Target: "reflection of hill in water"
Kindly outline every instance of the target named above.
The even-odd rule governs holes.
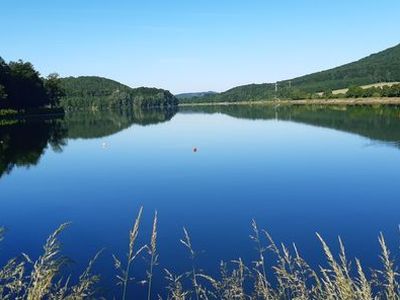
[[[104,137],[118,132],[135,124],[146,125],[155,124],[168,121],[176,114],[176,109],[170,110],[153,110],[105,111],[87,112],[89,111],[70,112],[62,119],[53,120],[36,118],[29,120],[9,121],[0,123],[0,147],[0,177],[8,173],[16,166],[23,166],[27,167],[36,165],[39,161],[41,156],[49,146],[58,151],[62,151],[68,139],[84,138],[82,139]],[[252,106],[233,105],[229,106],[202,106],[181,108],[181,112],[223,113],[237,118],[266,120],[271,119],[286,120],[330,128],[361,135],[376,141],[393,145],[400,147],[400,108],[384,106],[380,107],[316,107],[298,106],[273,108],[264,106]]]
[[[97,138],[111,135],[131,126],[132,124],[147,125],[155,124],[168,121],[176,114],[177,110],[176,108],[171,108],[169,109],[161,109],[143,110],[139,109],[103,111],[76,111],[67,113],[64,119],[65,126],[68,130],[68,137],[73,139],[78,138]]]
[[[96,138],[111,135],[131,126],[133,124],[147,125],[161,123],[169,120],[176,114],[176,109],[163,110],[159,109],[151,110],[99,111],[93,112],[83,111],[67,113],[64,118],[54,119],[37,118],[26,120],[10,120],[0,123],[0,157],[0,177],[11,172],[15,166],[22,166],[29,167],[38,164],[42,155],[50,145],[54,151],[61,151],[66,144],[69,138],[73,139],[80,138],[86,139],[91,138]]]
[[[269,106],[251,105],[225,105],[223,106],[201,106],[185,107],[180,110],[184,112],[222,113],[233,117],[245,119],[262,120],[274,119],[285,120],[330,128],[356,134],[381,142],[399,146],[400,148],[400,107],[392,106],[381,106],[377,107],[365,106],[360,107],[352,106],[341,107],[319,106],[283,106],[275,108]]]

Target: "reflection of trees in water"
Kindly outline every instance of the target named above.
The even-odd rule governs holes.
[[[274,108],[270,106],[256,105],[226,105],[222,106],[197,106],[180,108],[182,112],[222,113],[230,116],[244,119],[263,120],[274,119],[281,120],[285,120],[330,128],[347,132],[358,134],[384,144],[398,146],[400,141],[400,107],[396,106],[377,106],[379,107],[366,106],[282,106]]]
[[[68,128],[68,137],[73,139],[78,138],[97,138],[107,136],[118,132],[135,124],[146,125],[155,124],[168,121],[177,113],[177,107],[172,107],[167,109],[147,109],[149,110],[139,109],[110,110],[102,111],[80,111],[68,112],[65,117],[64,120],[65,127]]]
[[[174,116],[177,110],[175,107],[167,110],[160,109],[146,110],[130,109],[132,110],[104,111],[80,111],[67,113],[64,118],[54,119],[49,119],[37,118],[26,120],[3,120],[0,123],[0,177],[10,172],[16,166],[22,166],[29,167],[38,164],[41,156],[49,146],[56,152],[61,152],[67,141],[67,138],[96,138],[110,135],[118,132],[134,124],[147,125],[168,121]]]
[[[3,120],[0,124],[0,177],[8,173],[16,166],[33,166],[37,164],[41,156],[49,146],[55,151],[61,152],[66,143],[67,139],[83,138],[83,139],[104,137],[118,132],[134,124],[147,125],[169,121],[177,112],[177,108],[166,109],[141,110],[137,109],[106,111],[82,111],[68,112],[63,119],[48,120],[36,118],[29,120]],[[335,129],[358,134],[370,138],[375,143],[381,143],[400,147],[400,108],[384,106],[378,107],[355,107],[297,106],[272,108],[268,106],[256,106],[232,105],[230,106],[202,106],[181,108],[182,112],[222,113],[238,118],[251,119],[271,119],[286,120]]]
[[[9,172],[16,166],[32,166],[37,164],[41,156],[49,145],[56,151],[61,151],[65,143],[66,131],[59,120],[40,120],[36,119],[28,122],[23,120],[17,121],[16,123],[8,125],[0,126],[0,177],[4,174]]]

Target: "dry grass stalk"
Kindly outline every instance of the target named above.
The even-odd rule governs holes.
[[[6,265],[0,269],[0,299],[22,299],[23,295],[23,292],[26,288],[27,284],[25,278],[25,261],[20,261],[16,258],[15,258],[8,261]]]
[[[139,211],[138,215],[135,220],[133,227],[129,234],[129,248],[127,256],[127,261],[124,269],[121,262],[115,255],[113,256],[114,260],[114,265],[117,270],[120,274],[117,275],[118,283],[120,285],[122,285],[122,299],[125,300],[127,296],[127,291],[128,283],[133,279],[130,276],[131,265],[141,252],[147,248],[147,245],[141,246],[137,251],[135,246],[139,231],[139,228],[143,210],[142,206]]]
[[[272,267],[275,273],[278,284],[276,290],[270,292],[268,299],[312,299],[318,290],[318,281],[313,282],[313,279],[317,277],[315,273],[300,255],[294,243],[293,246],[294,255],[291,254],[289,249],[283,244],[278,248],[271,236],[266,232],[264,231],[269,244],[268,248],[277,256],[277,264]]]
[[[328,269],[321,269],[323,276],[325,287],[329,294],[336,295],[341,299],[354,299],[353,295],[355,295],[354,284],[350,277],[347,262],[346,256],[344,251],[344,247],[340,238],[339,237],[340,251],[340,264],[336,261],[329,247],[318,233],[317,236],[321,243],[324,251],[328,262]]]
[[[184,238],[180,240],[183,245],[188,249],[190,253],[190,257],[192,265],[192,269],[190,273],[191,273],[192,281],[196,298],[196,300],[200,299],[201,288],[198,283],[197,278],[198,277],[196,272],[195,263],[196,254],[192,246],[191,240],[188,232],[185,227],[184,229],[183,227],[184,234]]]
[[[207,295],[215,299],[228,300],[241,300],[250,299],[250,296],[246,295],[244,285],[249,272],[248,268],[246,267],[241,259],[230,262],[233,267],[231,271],[227,263],[221,261],[220,269],[220,273],[221,279],[219,280],[205,274],[198,274],[198,276],[207,280],[211,284],[213,291],[211,291],[204,289]]]
[[[59,234],[70,224],[66,223],[60,226],[54,233],[50,235],[44,247],[44,252],[42,256],[35,262],[33,266],[33,270],[30,276],[30,282],[27,289],[27,300],[33,300],[44,299],[50,292],[53,285],[53,281],[55,277],[59,274],[61,268],[66,262],[66,258],[60,255],[60,244],[58,240]]]
[[[60,275],[60,269],[66,263],[67,259],[60,254],[60,244],[58,240],[58,235],[68,226],[68,222],[60,226],[54,233],[49,236],[44,246],[44,254],[37,259],[34,263],[26,254],[22,253],[23,259],[11,259],[0,271],[0,299],[27,299],[38,300],[42,299],[67,300],[73,300],[88,299],[94,295],[94,286],[98,281],[99,276],[90,274],[92,267],[100,252],[89,263],[89,265],[85,271],[79,278],[77,285],[71,288],[68,287],[69,282],[69,278],[63,283],[61,279],[56,282],[55,278]],[[33,265],[31,274],[26,275],[26,264],[27,262]]]
[[[184,274],[176,276],[166,269],[165,268],[166,275],[166,279],[168,283],[167,288],[168,293],[167,300],[187,300],[189,295],[189,291],[184,291],[182,283],[182,280],[184,276]]]
[[[382,232],[378,238],[381,249],[381,254],[380,258],[383,265],[383,271],[378,271],[383,277],[383,281],[381,284],[383,290],[382,292],[386,300],[387,299],[400,299],[399,292],[399,285],[396,278],[399,274],[395,271],[394,264],[393,260],[391,258],[391,254],[387,246],[384,238]]]
[[[148,294],[147,299],[149,300],[151,299],[152,285],[153,273],[154,267],[158,264],[157,243],[157,224],[158,220],[157,213],[156,211],[154,216],[152,232],[149,250],[150,258],[150,268],[147,275],[148,275]]]
[[[4,238],[5,232],[5,228],[2,226],[0,226],[0,243]]]
[[[261,233],[253,220],[251,239],[256,243],[257,257],[252,268],[247,268],[241,259],[233,261],[229,264],[221,263],[219,280],[196,269],[195,262],[196,255],[188,231],[184,228],[184,236],[180,242],[190,251],[191,268],[189,272],[176,276],[166,270],[167,290],[167,300],[207,300],[211,299],[230,300],[378,300],[400,300],[400,291],[395,264],[382,233],[379,237],[381,253],[382,270],[374,270],[372,280],[365,273],[359,260],[355,259],[355,271],[350,270],[350,262],[346,256],[344,244],[339,237],[339,254],[337,260],[325,241],[317,234],[326,258],[327,266],[314,271],[300,255],[296,245],[289,248],[282,244],[278,246],[267,232]],[[100,277],[92,274],[93,266],[101,252],[96,255],[74,285],[70,287],[70,277],[65,280],[60,279],[61,268],[66,262],[66,258],[61,255],[58,236],[69,224],[63,224],[48,238],[44,246],[44,253],[34,263],[26,254],[22,254],[21,258],[9,260],[0,270],[0,299],[39,300],[43,299],[58,300],[78,300],[98,298],[95,287]],[[125,268],[114,255],[115,266],[121,273],[117,276],[123,288],[122,300],[127,298],[127,286],[130,280],[131,265],[144,249],[148,249],[150,257],[150,266],[147,273],[148,283],[147,300],[152,299],[152,285],[154,269],[158,262],[157,243],[157,213],[155,213],[151,238],[149,246],[136,247],[142,213],[140,209],[129,236],[129,249]],[[276,263],[270,266],[274,273],[270,275],[273,283],[266,278],[269,273],[264,253],[268,250],[276,256]],[[193,286],[186,291],[184,282],[189,279]],[[0,229],[0,241],[4,234],[4,229]],[[32,271],[28,273],[28,264],[32,264]]]
[[[98,275],[92,274],[92,270],[95,263],[100,255],[104,251],[101,250],[90,260],[87,267],[84,272],[80,275],[79,280],[77,284],[71,288],[71,294],[63,299],[70,300],[78,300],[92,298],[95,294],[95,286],[101,278]]]
[[[272,299],[271,290],[270,285],[267,279],[266,271],[265,260],[264,254],[268,248],[262,245],[260,233],[255,220],[252,220],[253,235],[250,235],[250,238],[255,242],[256,246],[256,250],[259,257],[254,263],[255,265],[254,269],[255,275],[255,290],[256,296],[260,298],[265,300]]]
[[[360,261],[356,258],[356,266],[357,268],[358,278],[356,279],[357,283],[356,292],[358,298],[361,299],[368,300],[372,300],[373,298],[372,293],[371,286],[366,277],[361,265]]]

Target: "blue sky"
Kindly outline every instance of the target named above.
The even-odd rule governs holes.
[[[272,82],[297,76],[343,64],[400,43],[400,0],[365,1],[357,0],[282,0],[278,1],[258,0],[161,0],[155,1],[49,0],[0,0],[0,55],[7,61],[21,58],[32,62],[43,75],[56,71],[63,76],[98,75],[114,79],[131,86],[154,86],[168,89],[175,93],[208,90],[222,91],[234,86],[250,83]]]

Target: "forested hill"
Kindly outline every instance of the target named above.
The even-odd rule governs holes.
[[[399,45],[369,56],[352,63],[331,69],[292,79],[278,82],[277,85],[277,92],[275,92],[275,83],[253,84],[245,85],[233,88],[222,93],[212,95],[208,95],[195,99],[198,101],[214,101],[218,102],[233,101],[242,101],[265,100],[276,98],[288,98],[293,99],[312,98],[315,93],[338,89],[346,88],[382,82],[400,82],[400,43]]]
[[[358,61],[332,69],[308,75],[293,79],[291,81],[292,86],[300,88],[308,92],[315,92],[324,91],[327,89],[337,89],[346,88],[350,86],[358,86],[381,82],[395,82],[400,81],[400,43],[399,45],[369,56]],[[280,83],[284,85],[289,83],[288,80]]]
[[[102,108],[135,106],[143,108],[158,107],[167,107],[177,105],[178,101],[169,91],[161,89],[143,87],[134,89],[115,81],[105,78],[94,76],[83,76],[79,77],[69,77],[61,79],[61,84],[65,91],[65,95],[61,100],[61,105],[66,108],[71,109],[78,108],[91,107]]]
[[[206,92],[201,92],[185,93],[177,94],[174,96],[180,100],[183,99],[195,99],[199,97],[204,97],[204,96],[217,94],[216,92],[212,91],[208,91]]]

